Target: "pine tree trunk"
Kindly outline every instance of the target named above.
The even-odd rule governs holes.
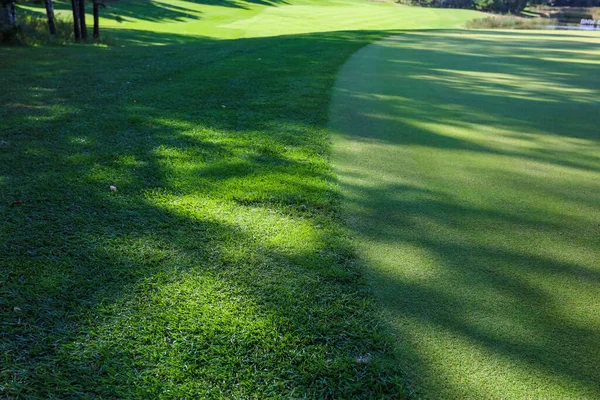
[[[11,3],[11,11],[13,24],[16,26],[18,25],[17,18],[16,5],[16,1],[13,0]]]
[[[98,40],[99,36],[99,7],[98,0],[93,0],[93,18],[94,22],[93,31],[93,38]]]
[[[3,41],[10,42],[15,36],[17,32],[18,24],[17,26],[16,8],[14,0],[0,0],[0,37]]]
[[[86,17],[85,19],[86,14],[85,9],[85,0],[79,0],[79,10],[80,26],[81,36],[83,40],[86,40],[88,35],[87,34]]]
[[[45,3],[48,21],[49,29],[51,35],[54,36],[56,35],[56,28],[55,24],[54,15],[53,0],[45,0]]]
[[[72,4],[73,17],[74,31],[75,40],[78,41],[81,39],[81,35],[79,17],[79,0],[71,0]]]
[[[8,19],[9,25],[11,25],[14,27],[18,26],[17,25],[17,20],[16,5],[14,0],[10,2],[8,11],[9,15]]]
[[[0,0],[0,38],[2,38],[2,41],[9,42],[13,39],[17,32],[17,21],[16,8],[13,0]]]
[[[9,30],[13,28],[12,21],[12,17],[10,9],[9,4],[4,2],[0,2],[0,32],[4,32]]]

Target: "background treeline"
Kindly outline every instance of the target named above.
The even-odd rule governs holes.
[[[545,0],[530,0],[528,3],[531,5],[537,5],[557,7],[600,7],[600,0],[555,0],[551,1]]]
[[[557,7],[600,7],[600,0],[506,0],[395,0],[400,3],[425,7],[458,8],[476,9],[484,11],[507,13],[520,13],[527,5]]]

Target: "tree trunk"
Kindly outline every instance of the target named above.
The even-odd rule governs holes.
[[[17,32],[18,24],[17,26],[16,8],[14,0],[0,0],[0,38],[4,41],[9,42],[16,36]]]
[[[87,34],[86,17],[85,19],[86,14],[85,9],[85,0],[79,0],[79,11],[80,25],[81,35],[82,39],[86,40],[88,35]]]
[[[81,39],[81,35],[79,17],[79,0],[71,0],[72,4],[73,17],[74,31],[75,40],[78,41]]]
[[[12,22],[12,23],[16,28],[17,24],[17,17],[16,6],[16,2],[13,0],[10,4],[10,11]]]
[[[13,28],[11,11],[10,10],[9,4],[2,2],[0,2],[0,32],[4,32],[9,30]]]
[[[6,4],[7,17],[7,21],[8,25],[14,28],[18,27],[17,26],[17,20],[16,5],[14,0],[10,1],[9,0],[7,6]]]
[[[93,38],[98,40],[99,36],[99,7],[98,0],[93,0],[93,18],[94,22],[93,31]]]
[[[45,3],[48,21],[49,29],[51,35],[54,36],[56,35],[56,28],[54,19],[54,15],[53,0],[45,0]]]

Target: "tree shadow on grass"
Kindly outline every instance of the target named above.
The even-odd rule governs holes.
[[[1,48],[3,85],[0,134],[0,210],[2,225],[0,245],[2,393],[10,397],[211,397],[400,397],[403,391],[397,369],[387,364],[388,343],[370,303],[337,217],[338,197],[328,159],[326,108],[337,68],[351,52],[381,34],[352,32],[232,41],[215,41],[170,35],[142,35],[138,41],[171,43],[167,46],[137,46],[133,40],[123,47]]]
[[[401,315],[404,322],[397,325],[399,352],[413,379],[430,396],[479,398],[494,397],[494,389],[485,385],[476,390],[471,383],[457,386],[455,372],[443,368],[435,358],[466,357],[460,371],[480,374],[472,367],[490,360],[485,357],[498,357],[506,363],[494,374],[510,376],[509,366],[527,369],[531,382],[524,385],[518,380],[504,390],[509,393],[537,392],[543,396],[550,382],[560,381],[564,396],[570,397],[577,393],[583,398],[593,398],[600,392],[597,377],[598,355],[590,351],[600,346],[600,336],[592,323],[585,323],[573,316],[598,303],[597,293],[600,286],[600,271],[593,268],[593,260],[597,258],[598,239],[591,220],[574,223],[567,218],[555,220],[531,212],[527,215],[466,206],[464,200],[448,198],[444,192],[428,192],[424,201],[421,188],[381,185],[373,188],[345,185],[344,192],[364,197],[365,201],[348,199],[349,221],[359,240],[377,244],[379,251],[388,250],[382,254],[369,252],[373,283],[383,305],[393,318]],[[445,350],[431,337],[443,337],[461,350]],[[556,243],[569,240],[558,249],[538,248],[543,241]],[[427,255],[428,263],[410,251],[414,249]],[[389,268],[405,269],[411,272],[399,272]],[[376,208],[369,199],[377,199]],[[391,250],[400,246],[404,251]]]
[[[450,32],[448,36],[405,34],[369,47],[343,70],[333,100],[332,127],[339,131],[337,166],[345,196],[345,215],[372,271],[372,283],[397,332],[399,358],[414,380],[431,398],[464,398],[535,397],[596,398],[599,394],[598,375],[600,339],[596,309],[600,301],[598,202],[600,164],[597,109],[600,90],[592,71],[596,44],[554,39],[550,48],[539,47],[539,34],[511,33],[462,35]],[[513,47],[507,36],[516,38],[525,52]]]
[[[145,0],[109,0],[105,2],[107,8],[101,12],[102,17],[116,20],[118,22],[125,22],[134,20],[138,20],[154,22],[169,22],[192,20],[202,18],[202,12],[196,9],[192,4],[206,5],[231,8],[248,9],[250,5],[273,6],[284,5],[288,3],[283,0],[184,0],[178,5],[163,1]],[[55,1],[55,8],[58,10],[71,10],[70,2],[66,1]],[[91,5],[88,3],[88,12],[91,13]],[[40,14],[44,10],[40,8]]]
[[[598,171],[598,154],[593,151],[598,138],[592,115],[597,107],[600,94],[598,80],[593,72],[597,68],[593,43],[572,43],[553,39],[549,49],[542,46],[533,51],[539,39],[536,34],[528,43],[528,35],[515,33],[511,35],[532,48],[519,52],[509,43],[499,48],[486,45],[487,41],[458,34],[454,37],[446,38],[442,44],[424,49],[420,46],[421,36],[408,34],[397,37],[403,44],[402,58],[384,60],[386,68],[373,74],[363,72],[364,82],[398,79],[399,85],[420,86],[420,91],[411,91],[411,97],[401,98],[403,93],[393,86],[380,87],[368,92],[347,93],[366,106],[358,113],[346,116],[349,120],[348,124],[370,124],[374,117],[397,121],[388,133],[364,128],[359,135],[366,139],[374,138],[396,144],[406,144],[411,141],[437,148],[474,150],[499,155],[514,156],[587,170]],[[450,128],[463,129],[493,127],[501,139],[493,148],[489,142],[450,134],[440,135],[439,130],[431,127],[442,124]],[[415,61],[444,56],[444,63]],[[420,135],[403,135],[397,132],[419,130]],[[546,58],[558,54],[563,49],[562,60]],[[403,73],[403,79],[396,78]],[[510,138],[515,139],[511,146]],[[380,46],[387,46],[385,41]]]
[[[201,19],[204,13],[193,6],[197,4],[231,8],[249,9],[251,5],[276,6],[288,4],[283,0],[230,0],[183,1],[178,5],[163,1],[145,0],[109,0],[105,2],[106,8],[100,12],[102,18],[113,20],[119,23],[125,23],[135,21],[142,21],[159,23],[182,22]],[[19,9],[19,15],[34,14],[40,17],[45,17],[45,9],[38,3],[27,3],[28,6],[40,6],[35,9]],[[54,1],[55,10],[65,12],[71,12],[71,3],[67,1]],[[86,4],[88,18],[91,18],[92,10],[91,2],[89,0]],[[133,36],[130,36],[141,43],[144,39]],[[157,44],[162,43],[161,38],[157,37]],[[171,40],[175,39],[178,35],[172,35]],[[179,42],[185,39],[179,38]]]
[[[252,6],[256,5],[265,6],[276,6],[288,4],[283,0],[184,0],[181,4],[190,3],[190,6],[178,6],[161,1],[145,0],[127,0],[124,3],[118,0],[108,2],[109,7],[109,13],[116,18],[123,20],[132,20],[136,19],[140,20],[157,22],[174,21],[183,21],[191,19],[200,19],[202,13],[191,6],[193,4],[242,9],[248,9]]]

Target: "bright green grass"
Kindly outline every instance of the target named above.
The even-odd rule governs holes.
[[[472,16],[470,12],[419,10],[363,2],[317,3],[313,17],[315,31],[346,29],[355,31],[223,40],[215,38],[306,32],[307,2],[278,8],[222,1],[218,7],[185,2],[122,2],[104,12],[102,34],[111,33],[116,43],[113,47],[82,45],[28,48],[0,48],[0,363],[0,398],[398,398],[406,394],[384,330],[367,293],[339,215],[339,193],[329,162],[327,110],[337,71],[355,50],[385,35],[366,28],[415,26],[410,14],[425,16],[426,27],[453,27]],[[288,20],[281,31],[273,27],[277,15]],[[330,6],[336,12],[319,14]],[[118,13],[125,22],[110,19]],[[345,17],[333,18],[343,8]]]
[[[270,6],[241,1],[217,0],[196,2],[181,0],[127,0],[127,7],[110,7],[102,11],[100,25],[119,31],[133,30],[160,33],[174,33],[196,37],[201,36],[215,38],[261,37],[305,33],[357,30],[389,30],[454,28],[482,15],[474,11],[464,10],[443,10],[409,7],[385,3],[378,3],[359,0],[297,0],[288,2],[273,0]],[[70,3],[59,2],[57,6],[58,14],[69,15]],[[30,10],[44,11],[31,7],[23,7]],[[159,39],[155,44],[165,44]],[[143,36],[134,39],[142,40]]]
[[[401,365],[423,396],[439,399],[596,399],[600,397],[600,117],[600,34],[565,33],[463,32],[453,31],[441,33],[408,33],[370,45],[354,55],[341,72],[334,95],[331,126],[335,130],[334,155],[345,198],[344,214],[354,231],[381,306],[397,334],[396,347]]]

